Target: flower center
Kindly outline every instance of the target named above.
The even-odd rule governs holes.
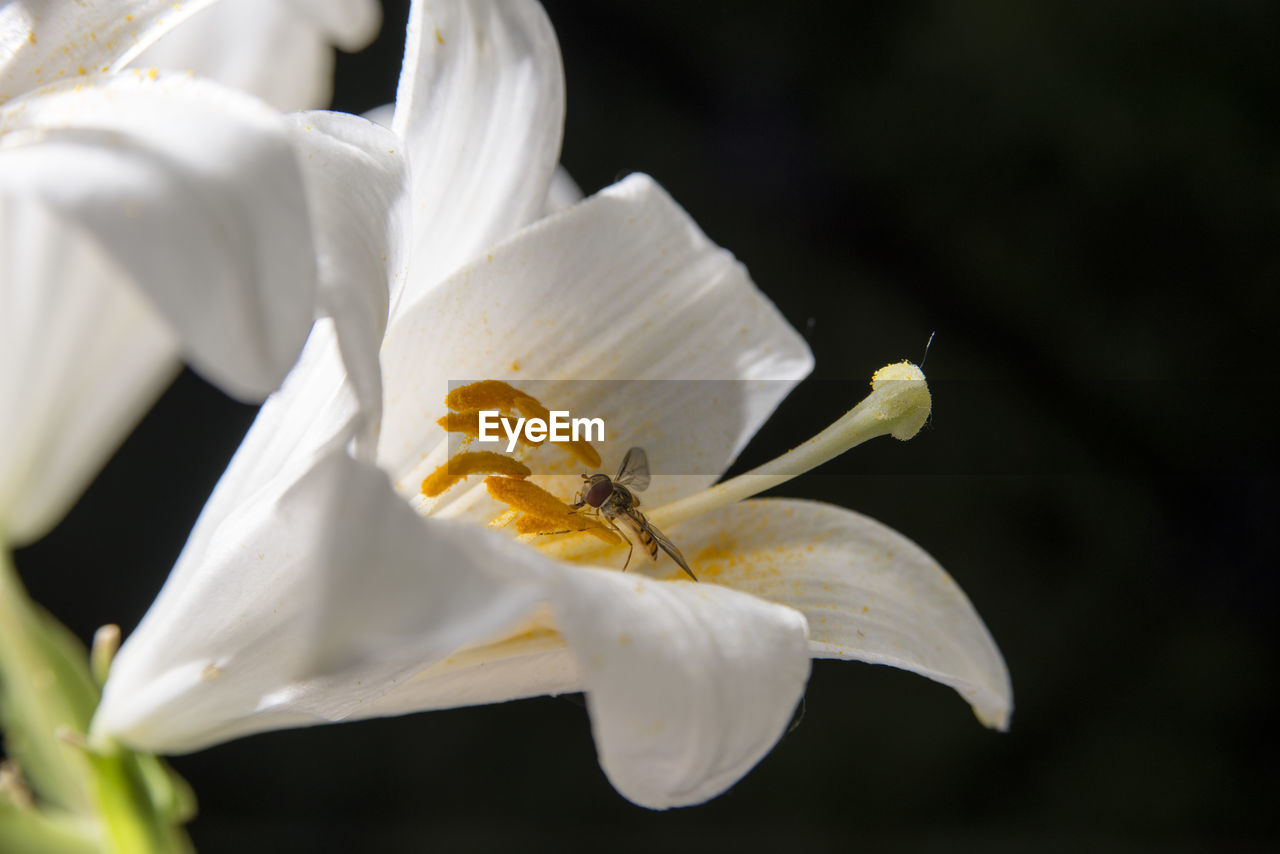
[[[479,435],[477,414],[480,406],[522,412],[518,401],[529,398],[523,405],[530,410],[539,403],[504,383],[489,381],[455,390],[446,400],[452,411],[438,422],[444,430],[466,434],[452,459],[423,480],[422,492],[429,503],[473,474],[486,474],[484,492],[509,508],[488,522],[497,527],[514,523],[521,538],[557,558],[605,563],[601,558],[606,550],[622,548],[621,539],[598,523],[526,479],[531,471],[521,461],[500,455],[471,452],[466,447]],[[811,469],[872,437],[888,434],[902,440],[910,439],[926,423],[932,403],[923,373],[914,365],[904,362],[878,370],[872,380],[872,393],[824,431],[786,454],[743,475],[659,507],[646,514],[659,528],[673,525],[756,494]],[[488,663],[566,646],[546,605],[501,637],[463,649],[420,674],[418,678],[440,677]],[[599,455],[589,446],[579,451],[594,455],[593,467],[599,466]]]
[[[486,494],[509,508],[488,521],[490,527],[505,527],[514,521],[517,534],[530,536],[563,533],[586,532],[611,545],[621,542],[609,528],[526,479],[532,474],[530,468],[518,459],[490,451],[470,451],[470,446],[481,434],[481,412],[497,411],[506,419],[518,416],[550,422],[551,412],[532,396],[501,381],[485,380],[453,389],[444,400],[450,412],[436,422],[448,433],[462,433],[462,440],[448,461],[438,467],[422,481],[420,492],[426,499],[436,499],[471,475],[484,474]],[[599,469],[601,456],[588,441],[572,440],[552,442],[592,469]],[[511,431],[524,453],[546,442],[529,439],[527,432]]]

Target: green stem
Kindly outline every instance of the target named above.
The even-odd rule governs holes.
[[[187,786],[154,757],[111,744],[94,751],[85,746],[86,733],[99,697],[98,685],[90,671],[88,651],[68,630],[30,600],[16,573],[8,550],[0,541],[0,723],[4,725],[6,753],[18,763],[35,796],[35,805],[0,804],[0,840],[5,850],[83,851],[96,850],[117,854],[171,854],[193,850],[181,826],[193,813],[193,802]]]
[[[85,660],[87,654],[75,638],[31,601],[16,574],[8,550],[0,544],[0,718],[6,729],[6,752],[20,763],[24,774],[44,802],[75,814],[86,814],[90,807],[89,792],[84,785],[92,773],[84,751],[59,739],[57,731],[85,732],[98,697],[94,684],[77,673],[76,659]]]
[[[98,854],[101,850],[95,826],[76,816],[64,813],[49,814],[33,809],[25,809],[9,804],[0,804],[0,851],[16,853],[25,852],[39,852],[43,854]]]
[[[123,854],[176,854],[193,850],[188,838],[174,819],[182,821],[191,816],[174,817],[168,814],[164,804],[155,803],[140,761],[154,758],[138,756],[122,749],[117,755],[93,755],[93,764],[96,772],[95,787],[95,804],[107,842],[106,850]]]

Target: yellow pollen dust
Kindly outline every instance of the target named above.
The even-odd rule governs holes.
[[[481,451],[459,453],[440,466],[421,483],[421,493],[427,497],[436,497],[471,474],[498,474],[510,478],[523,479],[531,473],[529,468],[515,459],[493,452]]]
[[[521,533],[549,533],[573,531],[585,531],[610,544],[618,543],[618,539],[611,531],[595,519],[575,512],[566,504],[547,491],[528,481],[499,477],[487,477],[484,483],[491,497],[526,515],[517,522],[517,530]]]

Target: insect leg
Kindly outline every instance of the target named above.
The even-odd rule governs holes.
[[[578,491],[575,496],[575,502],[570,505],[571,510],[576,510],[582,507],[586,502],[586,490],[585,488]],[[588,480],[587,475],[583,474],[582,477],[584,481]]]
[[[628,545],[628,553],[622,571],[625,572],[629,564],[634,548],[634,544],[632,540],[616,523],[613,518],[606,515],[600,514],[599,518],[609,525]]]

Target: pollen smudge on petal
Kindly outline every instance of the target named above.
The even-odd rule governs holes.
[[[424,479],[421,486],[421,493],[427,497],[436,497],[471,474],[497,474],[512,478],[523,478],[529,476],[530,469],[515,459],[493,452],[481,451],[461,453],[454,456]]]
[[[550,493],[531,482],[500,477],[486,477],[485,484],[491,497],[527,515],[517,521],[517,530],[521,533],[545,533],[569,531],[586,531],[609,543],[617,543],[617,537],[598,521],[582,514],[574,513],[570,507]],[[524,522],[531,517],[532,521]]]

